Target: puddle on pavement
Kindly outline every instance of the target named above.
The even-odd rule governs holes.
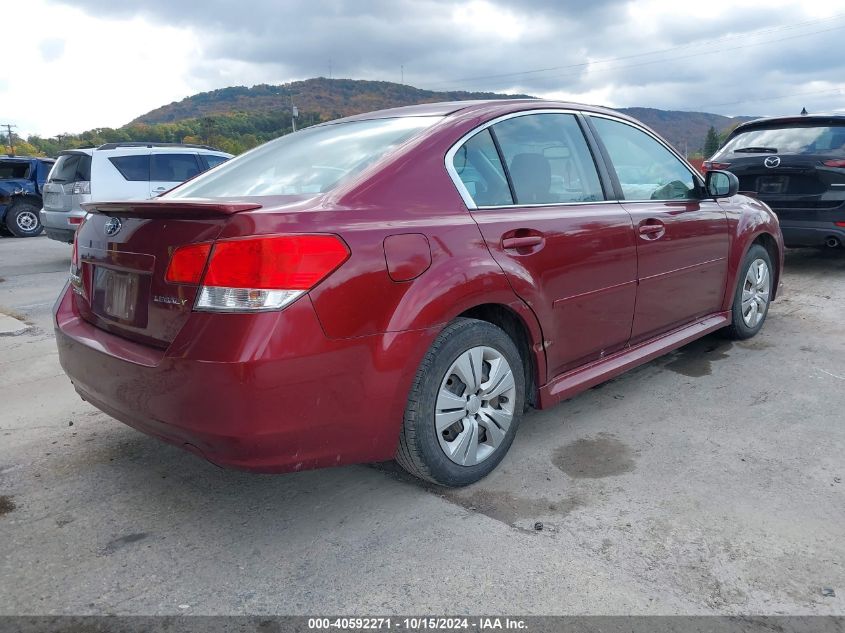
[[[103,555],[109,555],[128,545],[144,539],[148,537],[149,533],[134,533],[113,540],[108,543],[103,550]]]
[[[12,500],[12,496],[2,495],[0,498],[0,516],[8,514],[16,509],[16,504]]]
[[[611,434],[601,433],[596,438],[582,438],[556,449],[553,454],[552,461],[561,471],[573,478],[599,478],[615,476],[634,471],[636,466],[630,448]]]
[[[703,377],[711,374],[712,368],[712,362],[725,359],[729,357],[728,351],[732,348],[732,343],[728,341],[714,341],[710,339],[702,339],[686,346],[674,352],[674,359],[667,363],[664,367],[679,374],[691,377]]]
[[[516,496],[508,492],[487,490],[477,490],[468,495],[448,491],[444,497],[472,512],[477,512],[516,528],[531,531],[531,527],[538,519],[557,519],[565,516],[577,508],[586,505],[579,497],[571,496],[556,500],[550,500],[544,497],[537,499]]]

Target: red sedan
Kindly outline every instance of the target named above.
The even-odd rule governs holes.
[[[709,172],[705,180],[651,130],[612,110],[557,102],[516,100],[430,104],[371,113],[323,124],[272,141],[195,178],[154,201],[93,203],[74,245],[70,281],[54,308],[61,364],[84,399],[117,419],[223,466],[278,472],[394,458],[412,474],[443,485],[466,485],[486,475],[505,457],[526,406],[545,408],[717,329],[743,339],[759,332],[778,287],[784,250],[776,217],[766,205],[737,193],[737,179],[727,172]]]

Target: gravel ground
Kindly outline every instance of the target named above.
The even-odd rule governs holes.
[[[324,614],[328,613],[711,614],[845,614],[845,323],[845,251],[788,252],[783,289],[760,336],[733,345],[714,334],[548,410],[527,415],[508,457],[488,479],[457,492],[432,488],[410,479],[389,463],[274,476],[222,471],[190,454],[137,433],[79,400],[58,364],[49,311],[66,278],[70,247],[43,238],[0,240],[0,313],[27,322],[28,330],[0,334],[0,614]]]

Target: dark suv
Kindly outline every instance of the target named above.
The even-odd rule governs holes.
[[[12,234],[18,237],[28,237],[40,234],[43,229],[39,217],[39,213],[42,207],[42,188],[55,161],[52,159],[16,156],[2,156],[0,160],[0,233]]]
[[[770,206],[778,216],[786,246],[820,246],[839,247],[845,244],[845,115],[803,115],[799,116],[761,119],[742,124],[732,132],[724,146],[703,166],[705,170],[729,170],[738,177],[741,191],[750,192]]]

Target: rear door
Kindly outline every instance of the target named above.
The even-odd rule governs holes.
[[[633,344],[720,310],[725,290],[730,242],[726,213],[715,200],[702,199],[702,183],[686,164],[665,145],[646,131],[625,122],[592,114],[590,120],[612,167],[624,208],[631,214],[635,228],[638,259],[638,289],[631,338]]]
[[[200,173],[206,168],[200,165],[197,154],[192,152],[176,153],[155,153],[151,155],[150,188],[150,197],[155,197],[169,190]]]
[[[636,252],[631,217],[616,201],[607,201],[599,174],[576,114],[565,112],[526,113],[506,118],[481,131],[453,153],[453,169],[465,189],[471,211],[492,254],[507,275],[516,293],[534,310],[542,326],[550,377],[623,348],[629,339],[636,292]]]

